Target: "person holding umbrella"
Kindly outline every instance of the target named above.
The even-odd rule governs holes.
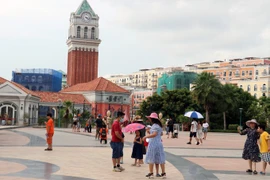
[[[193,137],[195,138],[197,142],[196,145],[197,145],[201,144],[199,143],[199,139],[197,138],[197,134],[198,124],[196,120],[195,119],[203,118],[203,116],[198,112],[194,111],[190,111],[186,113],[185,113],[184,117],[185,116],[193,119],[192,120],[190,131],[190,136],[189,136],[190,138],[188,143],[186,144],[191,144],[192,140],[192,136]]]
[[[150,121],[152,124],[150,131],[150,134],[145,136],[143,139],[144,142],[147,138],[151,140],[149,140],[148,148],[145,161],[149,164],[149,172],[146,176],[146,177],[150,178],[154,178],[153,171],[154,164],[160,164],[161,166],[162,172],[161,177],[164,178],[166,177],[165,166],[165,155],[163,145],[161,139],[162,131],[163,133],[162,125],[161,121],[159,119],[157,114],[152,112],[150,116],[146,116]]]

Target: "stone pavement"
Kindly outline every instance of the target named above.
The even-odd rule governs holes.
[[[126,171],[119,173],[112,172],[111,161],[111,150],[109,145],[101,144],[93,138],[94,133],[86,133],[82,132],[74,133],[69,129],[56,129],[54,140],[54,151],[45,153],[44,149],[46,145],[45,136],[45,129],[29,128],[20,128],[16,129],[0,130],[0,179],[51,179],[55,180],[62,179],[110,179],[114,180],[129,179],[145,179],[145,176],[148,172],[148,167],[145,163],[142,167],[131,167],[133,161],[130,157],[132,149],[133,134],[126,133],[124,154],[124,166]],[[246,174],[247,162],[241,159],[242,148],[246,137],[234,134],[210,133],[203,145],[196,146],[195,144],[187,145],[188,132],[181,132],[178,139],[168,139],[164,134],[163,141],[166,153],[166,165],[167,179],[185,179],[189,180],[222,179],[226,180],[243,179],[249,180],[256,179],[270,179],[270,167],[268,167],[266,176]],[[261,168],[261,164],[257,164],[258,172]]]

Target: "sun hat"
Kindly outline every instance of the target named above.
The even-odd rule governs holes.
[[[144,120],[140,118],[142,117],[138,115],[137,115],[134,120],[136,122],[140,122]]]
[[[150,116],[146,116],[147,118],[151,118],[159,120],[157,113],[151,113]]]
[[[248,120],[246,123],[247,126],[250,127],[250,123],[254,123],[258,125],[258,121],[257,123],[256,119],[250,119],[252,120]]]

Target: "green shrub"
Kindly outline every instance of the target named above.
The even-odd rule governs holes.
[[[237,130],[237,127],[240,125],[236,124],[229,124],[228,129],[231,130]]]
[[[47,121],[46,117],[39,117],[38,120],[38,125],[45,125],[44,122]]]

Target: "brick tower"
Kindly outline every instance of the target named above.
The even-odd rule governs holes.
[[[101,41],[99,38],[99,18],[97,14],[93,10],[87,1],[88,0],[83,0],[83,1],[75,13],[71,13],[70,20],[70,24],[67,43],[68,47],[68,56],[67,79],[67,85],[72,86],[79,83],[83,83],[88,82],[97,78],[98,76],[98,48]]]

